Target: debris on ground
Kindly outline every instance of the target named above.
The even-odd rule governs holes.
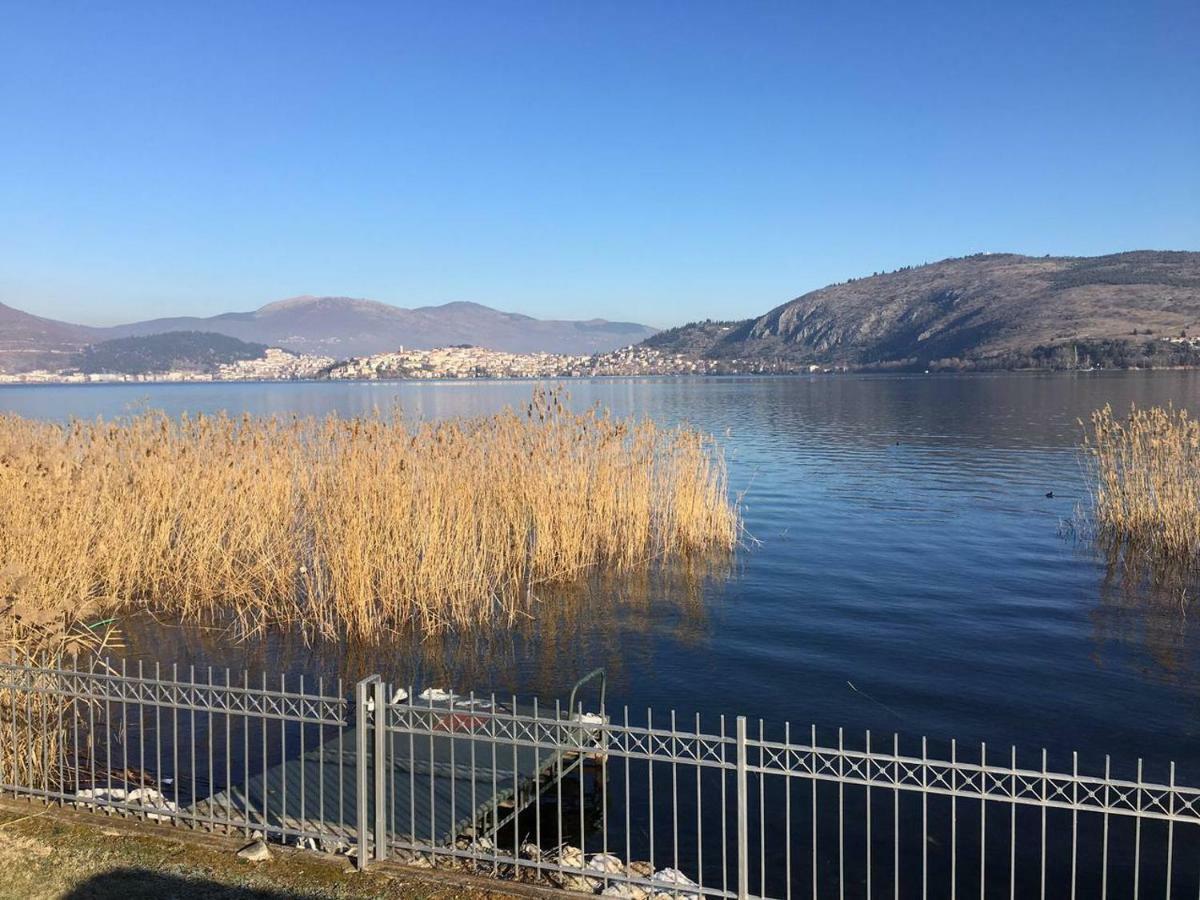
[[[265,842],[261,840],[254,840],[237,851],[237,857],[244,860],[252,862],[263,862],[271,859],[272,854],[269,848]]]

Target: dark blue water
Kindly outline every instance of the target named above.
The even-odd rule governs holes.
[[[749,539],[732,568],[700,582],[658,577],[620,584],[598,582],[540,594],[537,623],[504,632],[367,649],[305,644],[286,635],[240,646],[199,629],[130,621],[126,630],[132,656],[345,675],[377,670],[398,681],[565,697],[573,680],[596,665],[609,669],[609,701],[692,714],[740,713],[807,730],[809,724],[975,742],[1081,754],[1081,763],[1147,757],[1147,777],[1164,776],[1166,759],[1179,760],[1181,782],[1200,780],[1197,610],[1121,588],[1093,549],[1063,528],[1087,498],[1077,447],[1085,419],[1095,407],[1172,402],[1200,410],[1200,373],[1116,373],[1041,376],[610,380],[567,383],[571,404],[691,423],[718,436],[726,449],[732,489],[742,492]],[[529,399],[528,382],[202,385],[0,388],[0,410],[45,417],[118,415],[143,405],[174,411],[359,414],[398,403],[412,417],[438,417],[486,412]]]

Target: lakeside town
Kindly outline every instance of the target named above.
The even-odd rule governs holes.
[[[464,344],[430,349],[405,349],[339,360],[331,356],[300,353],[275,347],[264,348],[261,356],[204,366],[199,365],[140,371],[89,371],[76,367],[9,372],[0,370],[0,385],[323,381],[522,379],[569,379],[576,378],[735,375],[828,374],[876,368],[796,363],[785,358],[754,359],[732,358],[710,359],[641,344],[588,355],[541,352],[517,353]],[[1105,342],[1086,341],[1037,349],[1025,364],[1007,367],[1015,369],[1055,368],[1064,370],[1091,371],[1102,369],[1193,367],[1200,350],[1200,338],[1185,336],[1153,337],[1145,346],[1162,355],[1161,364],[1148,365],[1146,360],[1116,359]],[[956,371],[955,365],[930,365],[940,371]]]
[[[222,364],[213,371],[178,369],[155,372],[132,373],[42,369],[17,373],[0,373],[0,384],[84,384],[260,381],[446,379],[512,378],[516,379],[737,374],[765,374],[781,371],[773,364],[740,360],[705,360],[643,346],[631,346],[600,354],[512,353],[465,345],[430,349],[407,349],[338,361],[331,357],[296,353],[278,348],[268,348],[262,357]],[[833,367],[813,366],[803,367],[808,372],[835,371]]]

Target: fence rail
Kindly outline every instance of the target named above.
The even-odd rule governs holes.
[[[236,714],[317,724],[343,725],[345,700],[342,696],[325,696],[323,683],[316,693],[299,692],[286,690],[286,676],[281,678],[279,690],[269,688],[264,674],[259,685],[250,685],[248,673],[243,673],[243,683],[230,682],[230,670],[225,670],[225,683],[196,682],[194,667],[190,667],[188,679],[180,679],[177,667],[172,666],[170,677],[164,677],[158,665],[151,677],[140,671],[131,677],[126,671],[80,671],[7,664],[0,664],[0,687],[27,693],[94,702],[147,704],[165,708],[211,713]]]
[[[605,707],[601,678],[598,701],[566,704],[397,688],[372,675],[347,695],[340,682],[137,665],[94,660],[68,667],[0,663],[0,790],[14,796],[350,853],[364,866],[385,859],[467,868],[499,877],[627,898],[696,897],[1099,897],[1200,896],[1200,789],[1177,783],[1174,763],[1164,784],[1145,780],[1142,764],[1118,778],[1106,757],[1101,771],[1051,770],[1044,750],[1036,767],[1019,764],[1018,753],[950,743],[946,759],[893,735],[823,743],[815,726],[794,739],[791,727],[718,716],[706,729],[699,719],[647,714],[637,721]]]

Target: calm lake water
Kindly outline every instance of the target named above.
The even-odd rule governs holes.
[[[1179,761],[1181,782],[1200,781],[1197,611],[1123,589],[1091,547],[1063,528],[1087,497],[1078,450],[1082,419],[1098,406],[1173,402],[1200,411],[1200,373],[1167,372],[988,377],[833,377],[746,379],[615,379],[566,383],[573,407],[601,403],[614,411],[694,424],[717,435],[726,449],[732,489],[743,492],[749,542],[729,571],[698,581],[677,577],[541,592],[537,623],[496,633],[373,649],[304,644],[287,635],[236,647],[223,635],[135,620],[125,626],[133,657],[346,676],[375,669],[398,682],[565,697],[575,679],[597,665],[608,668],[610,702],[692,714],[741,713],[779,722],[988,742],[990,747],[1049,748],[1054,758],[1077,748],[1082,763],[1145,756],[1151,778],[1170,757]],[[398,404],[414,418],[483,413],[528,400],[531,382],[463,383],[274,384],[0,388],[0,410],[37,417],[114,416],[145,405],[171,412],[364,413]]]

